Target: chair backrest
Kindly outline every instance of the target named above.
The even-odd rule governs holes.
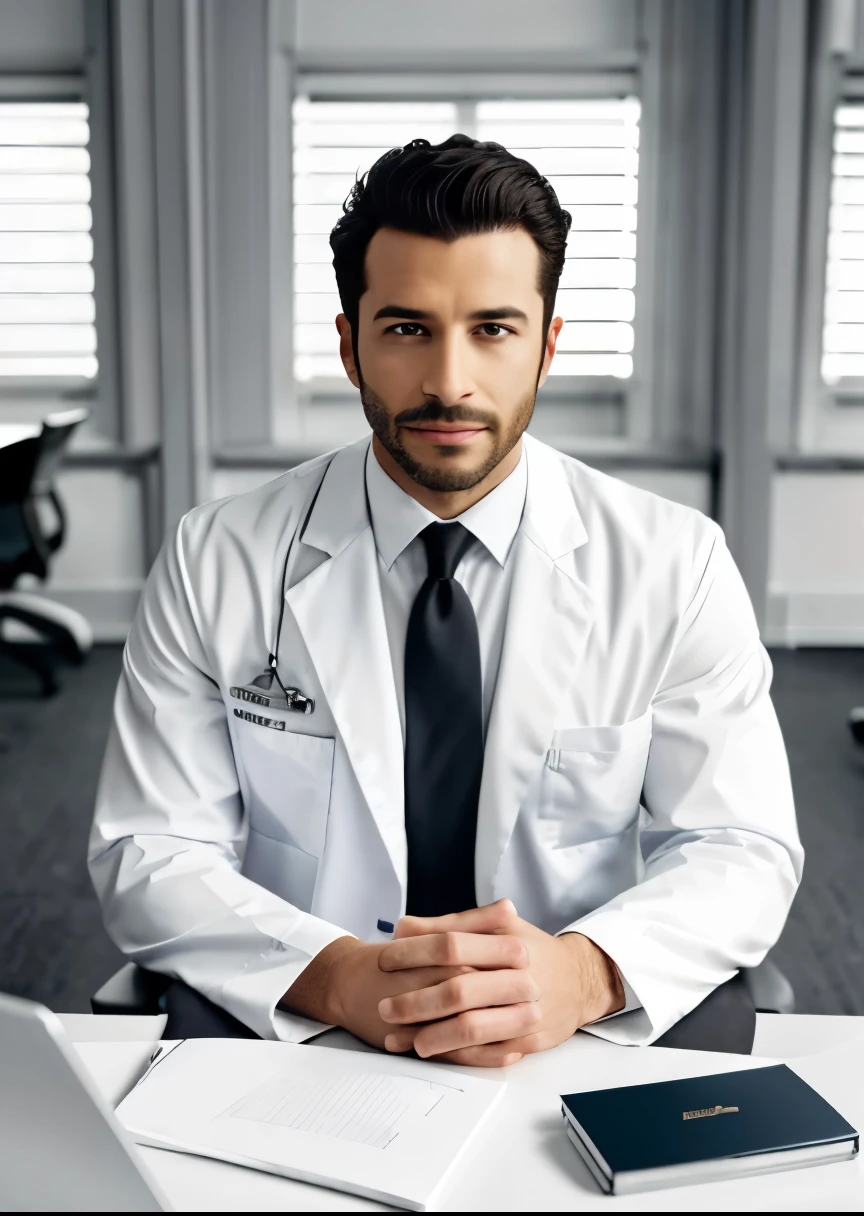
[[[86,409],[76,409],[50,416],[43,423],[40,433],[26,435],[27,428],[21,428],[25,436],[0,447],[0,589],[11,588],[22,573],[31,573],[44,580],[48,572],[48,557],[62,542],[64,523],[62,506],[53,489],[54,475],[73,430],[89,415]],[[34,506],[34,498],[51,497],[59,520],[59,527],[52,536],[46,533]]]
[[[56,471],[61,461],[72,434],[79,424],[87,418],[89,411],[84,408],[78,408],[51,414],[43,420],[39,451],[31,493],[39,495],[48,493],[52,487]]]

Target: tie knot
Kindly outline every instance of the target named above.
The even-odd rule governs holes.
[[[474,536],[460,523],[434,523],[427,526],[420,534],[427,554],[428,570],[428,577],[439,580],[453,578],[460,561],[473,542]]]

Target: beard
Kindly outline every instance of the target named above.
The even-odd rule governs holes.
[[[515,410],[505,427],[497,416],[469,406],[446,407],[435,398],[421,406],[402,411],[394,417],[389,414],[382,400],[361,377],[360,394],[366,418],[374,434],[393,459],[416,484],[433,491],[450,492],[469,490],[489,475],[515,446],[531,420],[537,388],[521,397]],[[419,461],[406,450],[400,439],[399,427],[421,422],[476,423],[487,428],[493,441],[491,450],[474,468],[466,469],[428,466]],[[458,445],[442,447],[442,453],[456,455],[461,451]]]

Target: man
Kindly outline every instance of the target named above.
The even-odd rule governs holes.
[[[499,146],[455,136],[436,148],[421,139],[383,156],[355,188],[330,239],[343,310],[337,320],[343,364],[361,399],[373,436],[296,468],[265,487],[190,511],[158,556],[128,641],[96,811],[89,863],[109,933],[131,959],[176,978],[168,997],[171,1034],[248,1033],[299,1041],[337,1023],[375,1045],[463,1064],[502,1065],[559,1043],[581,1027],[619,1043],[650,1044],[709,1009],[713,1047],[751,1006],[736,971],[757,964],[780,934],[802,867],[784,747],[769,696],[771,670],[746,593],[718,526],[700,514],[602,475],[523,434],[564,324],[552,315],[570,221],[545,178]]]

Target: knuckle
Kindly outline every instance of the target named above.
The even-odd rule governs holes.
[[[449,931],[442,935],[440,948],[443,956],[440,960],[443,964],[458,965],[460,961],[460,946],[459,935],[455,932]]]
[[[459,1005],[464,1003],[468,998],[468,992],[469,984],[466,976],[460,975],[446,982],[449,990],[448,995],[451,999],[453,1003]]]
[[[399,995],[391,997],[389,1001],[388,1012],[390,1018],[399,1019],[410,1012],[409,1004],[410,996]]]
[[[518,938],[512,936],[508,936],[501,939],[504,944],[504,949],[505,961],[512,966],[516,966],[522,963],[524,956],[523,946],[521,942]]]
[[[542,1018],[542,1011],[538,1002],[526,1002],[522,1007],[520,1011],[520,1019],[525,1029],[531,1029],[537,1026],[540,1022]]]
[[[477,1011],[469,1011],[460,1015],[458,1019],[460,1034],[463,1040],[467,1044],[472,1043],[480,1031],[482,1018]]]
[[[521,978],[521,982],[518,987],[521,993],[520,999],[530,1002],[536,1002],[539,997],[539,990],[537,982],[532,975],[528,974]]]

